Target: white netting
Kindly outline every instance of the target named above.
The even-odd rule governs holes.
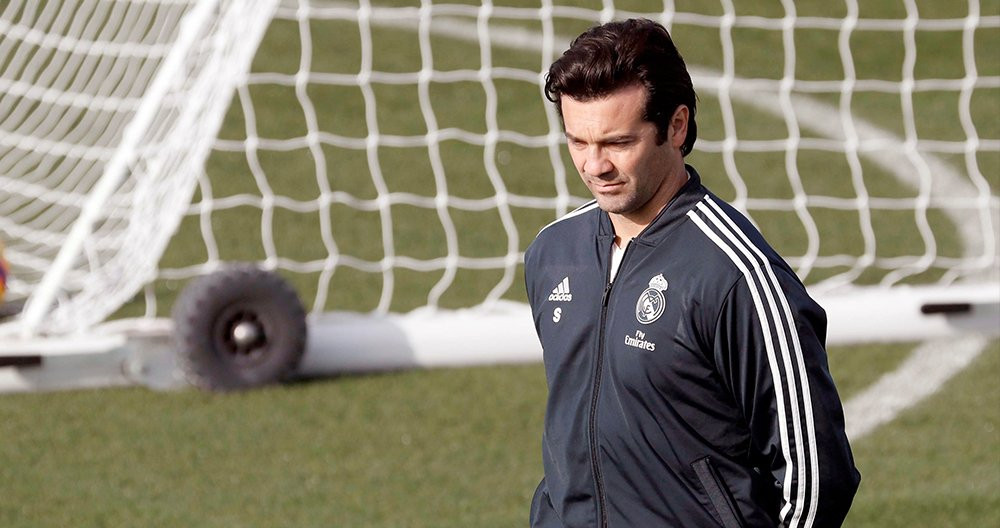
[[[93,1],[36,3],[28,1],[7,3],[0,21],[0,93],[0,213],[0,231],[8,244],[8,256],[17,275],[12,285],[13,294],[31,293],[23,321],[27,330],[41,329],[62,332],[81,329],[104,320],[154,277],[159,258],[193,192],[196,180],[230,99],[234,78],[244,71],[264,29],[273,2],[135,2]],[[264,11],[256,20],[246,14]]]
[[[114,270],[99,287],[129,296],[145,283],[145,291],[126,313],[165,316],[178,283],[230,260],[254,260],[290,275],[313,310],[403,311],[419,306],[459,306],[523,296],[518,271],[522,253],[537,229],[588,198],[566,159],[559,117],[541,95],[543,74],[573,36],[596,22],[641,15],[659,20],[672,32],[690,67],[699,96],[699,139],[689,159],[715,191],[747,211],[811,287],[829,289],[856,284],[949,283],[968,280],[996,280],[1000,105],[1000,13],[981,12],[979,3],[859,2],[800,4],[790,2],[667,2],[653,8],[640,2],[486,2],[476,5],[430,2],[341,2],[284,0],[277,9],[245,81],[240,84],[184,219],[174,207],[144,221],[164,232],[181,223],[153,281],[141,273],[129,283],[107,256],[73,268],[60,284],[68,307],[89,278],[88,269]],[[4,139],[0,139],[0,235],[8,240],[16,295],[32,292],[111,155],[140,92],[127,83],[148,84],[178,29],[186,3],[151,4],[173,18],[134,50],[148,49],[121,83],[89,91],[67,88],[79,65],[57,65],[50,76],[23,80],[7,65],[11,51],[49,41],[51,47],[113,57],[121,44],[94,36],[99,28],[54,29],[54,22],[21,21],[29,8],[15,3],[4,12],[0,56],[5,96],[0,111]],[[30,92],[29,104],[61,110],[70,100],[87,113],[118,111],[106,132],[79,136],[69,128],[41,133],[7,109]],[[132,173],[101,212],[110,227],[119,210],[151,215],[152,208],[131,205],[140,173]],[[35,143],[81,153],[78,170],[58,169],[60,158],[34,162]],[[102,227],[90,247],[118,251]],[[213,40],[254,41],[243,33],[215,32]],[[155,9],[142,3],[107,2],[119,10]],[[157,259],[160,251],[153,245],[130,250]],[[163,135],[136,148],[155,153]],[[73,316],[88,325],[95,321],[87,309]],[[244,20],[266,20],[266,9]],[[178,140],[197,143],[186,131]],[[172,127],[157,121],[156,133]]]

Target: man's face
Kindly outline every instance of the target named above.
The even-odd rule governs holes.
[[[673,119],[666,141],[658,145],[656,124],[642,120],[646,99],[645,87],[637,84],[622,88],[605,97],[583,102],[564,96],[561,101],[565,130],[572,159],[584,182],[596,198],[600,208],[610,213],[624,216],[640,224],[648,223],[672,196],[676,189],[677,172],[684,173],[682,157],[677,139],[681,131],[675,128]],[[686,134],[686,106],[683,110],[683,134]]]

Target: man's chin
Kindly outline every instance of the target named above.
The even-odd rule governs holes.
[[[615,214],[622,214],[627,212],[630,210],[628,202],[618,199],[609,199],[606,197],[597,196],[596,198],[599,208],[608,213]]]

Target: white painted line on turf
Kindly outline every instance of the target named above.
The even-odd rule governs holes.
[[[883,375],[881,379],[845,403],[844,407],[847,435],[852,440],[858,440],[882,425],[891,421],[904,410],[918,403],[939,390],[941,386],[955,374],[967,367],[987,346],[988,340],[982,337],[966,337],[957,339],[953,338],[929,341],[919,345],[895,371]]]

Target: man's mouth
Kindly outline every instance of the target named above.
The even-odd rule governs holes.
[[[594,190],[598,192],[612,192],[617,190],[623,186],[625,182],[594,182],[593,185]]]

